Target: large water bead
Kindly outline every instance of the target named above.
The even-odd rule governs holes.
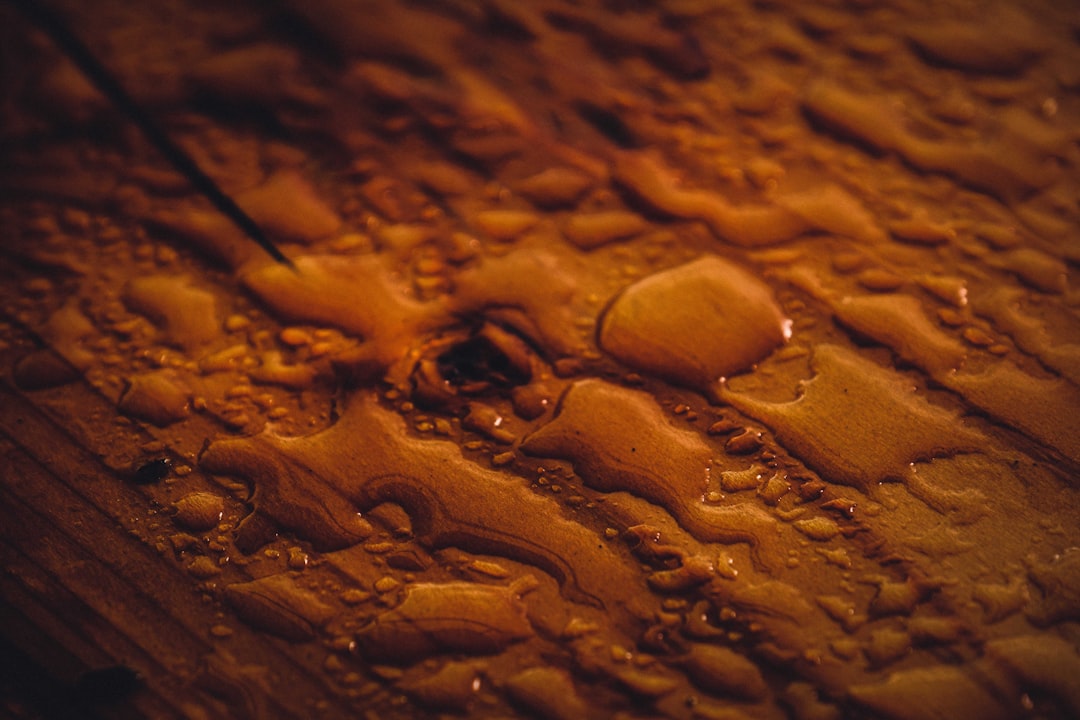
[[[675,383],[701,390],[708,390],[721,378],[749,369],[784,342],[788,334],[788,323],[767,284],[739,266],[714,256],[705,256],[693,262],[649,276],[624,290],[605,313],[600,324],[599,343],[604,350],[633,369],[653,374]]]

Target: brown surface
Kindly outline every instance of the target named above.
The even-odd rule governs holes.
[[[325,2],[261,5],[54,3],[150,111],[295,262],[296,270],[274,263],[189,188],[48,43],[2,6],[5,62],[0,283],[0,559],[0,712],[19,717],[407,717],[445,713],[485,717],[1068,717],[1080,714],[1078,475],[1080,464],[1080,333],[1077,315],[1080,16],[1063,4],[944,3],[929,18],[918,3],[803,3]]]

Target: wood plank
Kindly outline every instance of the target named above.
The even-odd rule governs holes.
[[[182,568],[122,526],[120,520],[147,504],[136,488],[128,487],[81,446],[74,443],[40,411],[10,389],[0,388],[0,428],[9,444],[0,491],[0,538],[29,580],[23,590],[38,589],[18,610],[43,625],[55,629],[58,643],[96,647],[105,654],[79,657],[83,669],[123,663],[141,672],[174,707],[191,700],[192,689],[207,696],[207,690],[192,685],[205,670],[205,659],[213,650],[208,628],[223,621],[223,609],[213,592],[202,591]],[[232,618],[239,650],[235,654],[237,664],[263,665],[287,682],[290,692],[268,698],[268,706],[282,716],[302,715],[311,710],[304,701],[329,696],[326,680],[294,657],[290,644],[256,633]],[[63,617],[77,624],[78,631],[65,630],[54,621]],[[63,468],[78,468],[78,473],[62,475]],[[217,700],[206,696],[211,708]]]

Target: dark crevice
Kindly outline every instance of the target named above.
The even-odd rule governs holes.
[[[619,115],[610,110],[585,101],[580,101],[575,104],[575,109],[581,118],[611,141],[624,148],[634,148],[640,145],[629,127]]]

